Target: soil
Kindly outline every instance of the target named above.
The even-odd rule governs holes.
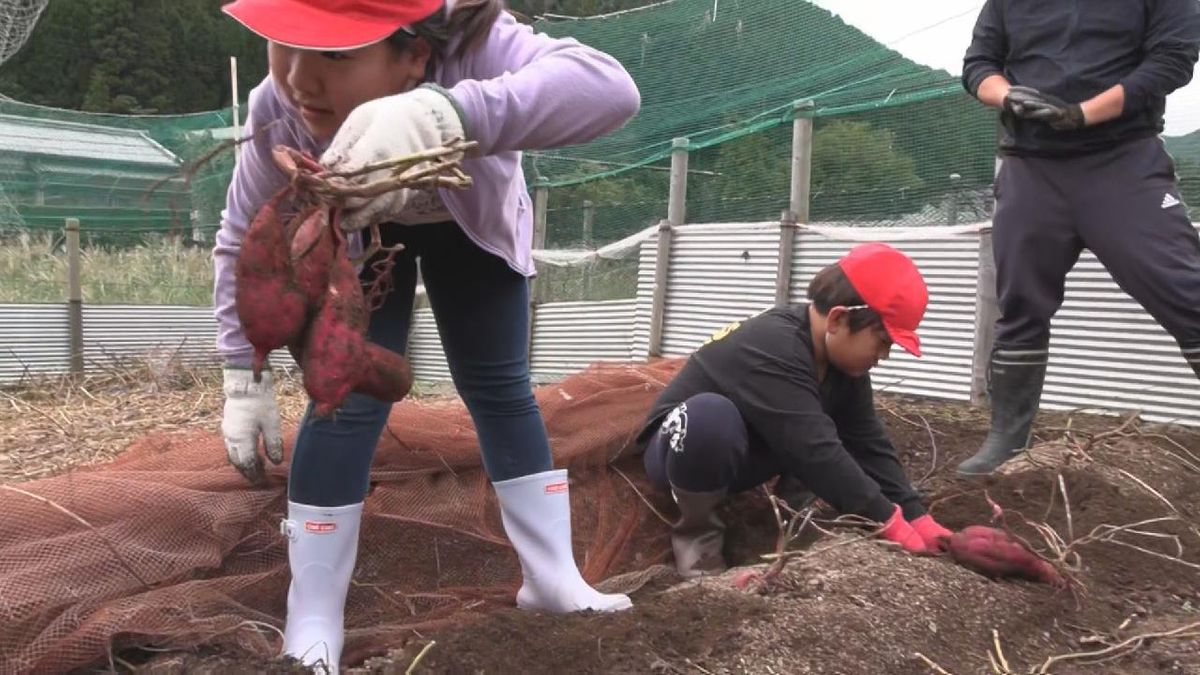
[[[1029,581],[992,581],[943,557],[913,557],[843,527],[830,536],[808,531],[790,545],[797,552],[769,589],[740,590],[734,582],[746,567],[694,582],[682,582],[667,568],[633,593],[634,610],[610,615],[547,616],[508,608],[486,614],[470,623],[413,635],[403,648],[369,659],[348,672],[377,674],[422,673],[893,673],[1031,673],[1053,656],[1101,650],[1142,634],[1178,631],[1175,636],[1131,642],[1094,660],[1075,658],[1053,660],[1049,672],[1065,674],[1100,673],[1200,673],[1200,436],[1190,430],[1126,426],[1120,418],[1059,414],[1041,415],[1034,459],[1012,462],[1003,475],[973,480],[958,478],[953,467],[977,449],[988,427],[982,412],[965,406],[888,396],[880,401],[881,416],[937,519],[950,528],[993,523],[989,497],[1003,509],[1003,523],[1043,551],[1050,552],[1028,521],[1047,524],[1068,541],[1148,519],[1175,518],[1136,528],[1163,534],[1122,533],[1119,538],[1144,550],[1107,542],[1079,545],[1073,591],[1060,591]],[[774,550],[779,529],[766,497],[750,492],[726,507],[728,560],[764,571],[761,556]],[[154,673],[294,672],[282,664],[229,652],[125,656]]]

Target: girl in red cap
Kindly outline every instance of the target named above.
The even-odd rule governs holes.
[[[268,42],[270,74],[250,95],[245,144],[231,184],[215,251],[218,346],[226,359],[223,433],[231,462],[251,480],[261,480],[260,437],[271,460],[282,460],[280,424],[269,372],[256,384],[247,369],[252,352],[236,315],[233,272],[240,242],[254,213],[287,181],[271,160],[270,149],[279,143],[319,156],[324,166],[342,171],[444,145],[463,137],[479,146],[461,165],[474,182],[470,189],[403,190],[346,203],[341,227],[355,233],[351,254],[362,250],[367,225],[386,222],[382,244],[404,244],[394,268],[393,290],[371,318],[369,339],[399,353],[406,352],[418,261],[452,376],[476,426],[485,468],[498,494],[505,528],[520,560],[524,581],[515,599],[521,608],[556,612],[620,610],[631,606],[627,596],[601,594],[584,582],[573,559],[566,471],[553,469],[546,431],[531,389],[528,347],[532,209],[520,163],[521,151],[583,143],[622,127],[637,111],[641,102],[634,82],[617,61],[572,39],[554,39],[520,24],[495,0],[237,0],[223,10]],[[355,563],[360,519],[373,454],[391,405],[356,393],[328,420],[306,416],[297,437],[290,469],[288,515],[282,527],[289,540],[290,584],[284,653],[336,670],[342,646],[345,597]],[[367,174],[364,183],[384,177]]]
[[[951,534],[929,515],[907,478],[875,412],[869,370],[888,355],[894,342],[917,357],[921,348],[915,331],[925,312],[929,294],[922,276],[908,256],[882,243],[863,244],[815,276],[808,287],[809,304],[772,309],[721,330],[695,352],[657,400],[638,439],[646,444],[644,462],[650,481],[673,494],[681,515],[673,528],[672,541],[677,569],[685,578],[724,570],[724,525],[715,510],[729,494],[752,489],[778,476],[784,484],[798,483],[842,514],[856,514],[882,524],[881,536],[916,554],[941,547],[940,538]],[[783,497],[798,509],[801,505],[789,494]]]

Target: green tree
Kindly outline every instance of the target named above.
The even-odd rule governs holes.
[[[666,216],[669,174],[651,169],[640,169],[616,176],[550,190],[548,220],[547,245],[551,247],[568,247],[582,244],[585,201],[591,201],[594,215],[591,244],[601,245],[623,238],[648,226]]]
[[[790,187],[791,126],[785,125],[750,134],[693,154],[694,161],[688,163],[694,172],[690,179],[688,206],[688,220],[695,222],[723,222],[769,220],[778,217],[788,204]]]
[[[897,147],[895,131],[873,128],[868,122],[837,120],[820,124],[814,138],[811,179],[813,217],[828,220],[853,219],[878,219],[895,216],[920,206],[922,181],[916,172],[914,160]],[[688,219],[695,222],[709,222],[774,219],[788,206],[791,175],[791,125],[781,125],[735,139],[693,154],[689,165],[694,171],[689,188]]]
[[[60,108],[117,113],[137,112],[184,113],[226,108],[231,104],[229,56],[237,56],[239,68],[239,97],[243,104],[250,89],[258,84],[266,73],[266,48],[262,39],[220,13],[221,0],[53,0],[26,46],[12,59],[0,66],[0,92],[21,101]]]
[[[133,29],[135,14],[133,0],[93,0],[91,8],[91,48],[96,58],[81,106],[85,111],[127,113],[140,111],[140,103],[134,93],[133,71],[138,65],[137,45],[139,37]]]
[[[48,5],[30,39],[17,54],[0,68],[0,91],[16,99],[58,108],[78,108],[90,74],[93,60],[89,46],[91,33],[89,4],[84,0],[57,0]]]
[[[814,135],[812,166],[812,209],[814,217],[826,219],[870,219],[892,217],[903,213],[914,206],[911,193],[922,185],[913,159],[896,148],[896,134],[890,130],[873,128],[868,122],[836,120],[822,126]]]

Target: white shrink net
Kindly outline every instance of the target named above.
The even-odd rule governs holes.
[[[44,9],[48,5],[48,0],[0,0],[0,65],[10,58],[25,44]]]

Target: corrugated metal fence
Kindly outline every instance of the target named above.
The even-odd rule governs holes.
[[[1086,252],[1068,279],[1065,304],[1055,320],[1044,404],[1060,408],[1140,409],[1148,419],[1200,425],[1200,384],[1183,360],[1173,339],[1118,287],[1096,259]],[[981,227],[873,229],[830,227],[805,227],[795,239],[789,298],[799,303],[812,276],[861,240],[886,240],[915,259],[930,285],[931,303],[921,329],[925,357],[916,360],[899,350],[873,373],[877,385],[894,391],[966,401],[971,391]],[[721,326],[763,310],[774,303],[781,228],[778,223],[735,223],[682,226],[674,231],[667,277],[662,344],[663,355],[686,355]],[[642,245],[637,297],[618,301],[549,303],[535,307],[531,345],[533,374],[539,380],[555,379],[599,360],[644,360],[648,354],[657,240],[653,236]],[[155,350],[195,362],[214,359],[215,323],[208,308],[125,306],[84,306],[84,357],[89,368],[104,368],[123,357]],[[62,372],[68,368],[67,312],[63,305],[0,305],[0,382],[12,382],[27,374]],[[436,380],[450,377],[431,312],[418,309],[410,338],[410,354],[418,379]]]

